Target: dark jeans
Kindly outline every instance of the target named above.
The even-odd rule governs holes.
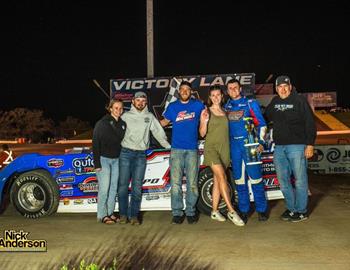
[[[143,183],[146,165],[146,156],[145,151],[133,150],[122,147],[119,159],[119,183],[118,192],[119,214],[122,216],[127,216],[130,218],[138,217],[142,196],[142,183]],[[129,196],[128,192],[130,179],[131,181],[131,195],[130,206],[129,203]]]

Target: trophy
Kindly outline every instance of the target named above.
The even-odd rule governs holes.
[[[258,139],[252,117],[246,117],[243,119],[245,122],[245,128],[247,131],[247,137],[244,141],[244,145],[246,152],[247,160],[246,165],[262,164],[261,157],[260,159],[261,153],[256,149],[259,145]]]

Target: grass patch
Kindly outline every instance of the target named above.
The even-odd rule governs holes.
[[[117,270],[117,261],[115,257],[113,260],[113,265],[110,267],[108,267],[100,266],[94,263],[86,264],[85,259],[81,260],[79,265],[77,268],[73,266],[73,268],[69,268],[69,266],[65,265],[64,265],[59,269],[62,270]]]
[[[133,235],[125,235],[125,237],[115,239],[111,238],[111,243],[96,246],[93,250],[82,250],[78,253],[69,253],[69,255],[60,259],[62,263],[53,265],[42,266],[43,269],[78,270],[118,270],[122,269],[141,270],[151,270],[155,269],[159,270],[164,269],[168,270],[172,269],[191,270],[208,270],[217,269],[212,262],[206,261],[198,254],[196,249],[192,243],[187,243],[181,239],[175,241],[165,233],[159,233],[151,236],[145,232],[148,238],[140,237],[136,237]]]

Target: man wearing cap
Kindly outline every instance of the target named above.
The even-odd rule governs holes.
[[[289,76],[279,76],[276,80],[276,91],[278,95],[272,99],[265,112],[268,120],[273,122],[273,139],[275,143],[274,159],[274,163],[281,190],[285,198],[286,210],[281,216],[281,220],[296,222],[302,221],[307,219],[308,190],[307,159],[313,156],[313,147],[316,137],[316,128],[313,113],[307,101],[303,96],[298,94],[292,87]],[[294,177],[294,188],[291,182],[291,173]]]
[[[146,164],[146,155],[145,150],[149,148],[150,140],[150,132],[164,148],[170,148],[165,132],[159,122],[153,114],[148,111],[147,102],[147,97],[146,93],[139,91],[133,97],[130,111],[124,113],[121,117],[126,123],[127,125],[125,136],[121,143],[122,147],[119,159],[119,164],[120,172],[119,179],[118,198],[120,219],[120,223],[125,225],[129,220],[132,225],[140,225],[139,214],[142,195],[142,183],[144,179]],[[131,178],[131,199],[129,204],[128,186]]]
[[[173,217],[172,224],[181,224],[184,219],[183,209],[184,207],[183,203],[182,180],[185,173],[186,176],[186,203],[185,212],[188,224],[193,224],[197,222],[198,218],[196,211],[196,205],[198,197],[198,187],[197,182],[199,165],[198,152],[198,133],[200,116],[205,107],[201,101],[191,98],[191,84],[186,81],[181,81],[179,89],[179,99],[174,102],[170,103],[163,115],[165,117],[161,122],[162,126],[167,126],[171,121],[172,125],[172,136],[170,161],[171,171],[171,204]]]

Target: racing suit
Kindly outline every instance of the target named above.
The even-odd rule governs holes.
[[[264,184],[262,177],[262,169],[261,164],[246,165],[247,161],[247,157],[244,140],[247,138],[248,133],[245,127],[246,122],[245,122],[244,118],[251,117],[257,132],[258,140],[260,144],[263,144],[264,138],[266,131],[266,124],[260,110],[259,104],[255,100],[242,97],[236,101],[231,99],[225,104],[224,108],[227,114],[229,121],[230,143],[230,152],[232,164],[232,170],[238,196],[238,207],[241,213],[246,214],[250,211],[250,199],[246,173],[248,174],[252,189],[254,198],[256,211],[260,213],[266,212],[267,208],[267,203],[265,195]]]

